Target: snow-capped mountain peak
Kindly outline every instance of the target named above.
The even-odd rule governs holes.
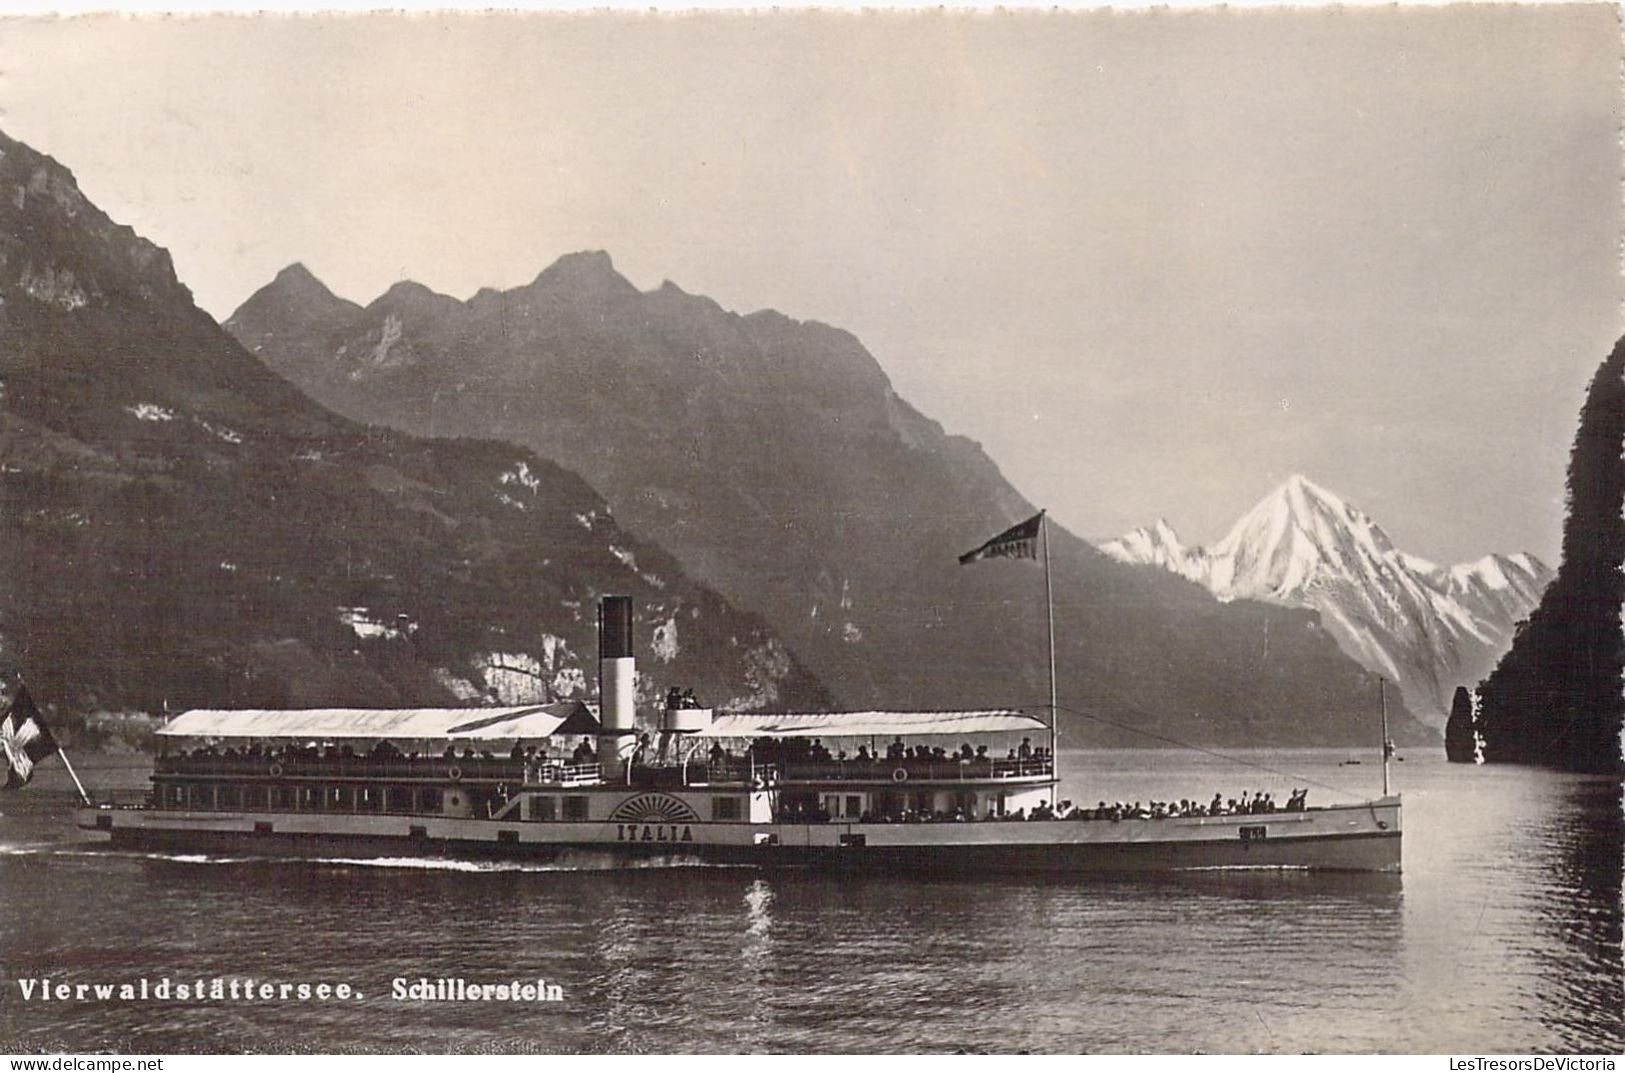
[[[1494,555],[1447,568],[1400,550],[1369,515],[1300,474],[1293,474],[1239,519],[1219,542],[1208,549],[1184,546],[1166,520],[1101,545],[1103,551],[1120,561],[1162,567],[1202,584],[1221,600],[1249,599],[1314,608],[1345,651],[1369,669],[1397,680],[1414,710],[1442,718],[1453,688],[1491,666],[1510,640],[1515,623],[1533,608],[1552,572],[1530,554]]]
[[[1191,573],[1193,562],[1191,551],[1184,546],[1177,533],[1167,521],[1159,518],[1153,526],[1139,528],[1102,546],[1102,550],[1110,556],[1123,562],[1153,564],[1189,576],[1194,580],[1201,580]]]
[[[1367,516],[1331,492],[1295,473],[1242,517],[1211,551],[1209,587],[1223,598],[1288,598],[1329,575],[1346,575],[1349,571],[1378,572],[1396,551],[1386,533]]]

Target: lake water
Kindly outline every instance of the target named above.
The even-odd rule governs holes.
[[[1141,880],[995,878],[949,881],[785,875],[724,868],[561,870],[452,862],[331,863],[133,854],[97,849],[70,824],[71,787],[54,759],[25,790],[0,796],[0,1052],[563,1051],[1228,1051],[1617,1052],[1625,1048],[1621,950],[1621,825],[1618,783],[1525,769],[1459,766],[1413,750],[1393,771],[1405,804],[1404,875],[1339,877],[1286,873],[1209,873]],[[1063,795],[1078,800],[1198,797],[1315,783],[1373,797],[1381,784],[1375,756],[1345,767],[1346,750],[1238,754],[1296,778],[1183,752],[1117,751],[1062,754],[1069,774]],[[363,996],[345,1003],[24,1002],[17,980],[44,976],[67,984],[223,977],[278,982],[350,982]],[[559,1004],[395,1002],[388,993],[394,977],[459,977],[482,982],[543,978],[564,990]],[[80,773],[92,787],[142,786],[146,771],[136,760],[82,757]],[[1310,805],[1335,798],[1317,785]]]

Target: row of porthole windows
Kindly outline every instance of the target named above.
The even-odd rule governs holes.
[[[583,795],[570,795],[560,799],[544,796],[534,796],[530,798],[526,818],[539,821],[551,821],[557,819],[568,821],[584,821],[589,819],[589,798]],[[742,799],[735,797],[719,797],[712,798],[712,819],[718,821],[739,821],[743,816]]]
[[[159,793],[160,806],[173,809],[242,811],[441,814],[445,809],[447,791],[438,787],[385,786],[337,786],[243,785],[227,783],[165,783]],[[535,821],[585,821],[590,818],[589,797],[585,795],[546,796],[536,794],[525,803],[524,819]],[[712,820],[737,821],[742,817],[742,802],[738,797],[713,797]]]
[[[441,814],[445,810],[447,790],[437,787],[385,786],[312,786],[166,783],[159,792],[159,803],[165,808],[199,810],[302,812]],[[561,800],[547,796],[531,798],[529,820],[585,820],[589,818],[588,798],[584,795],[567,795]],[[451,805],[459,807],[461,794],[452,790]]]
[[[307,786],[167,783],[162,786],[158,794],[161,806],[174,809],[215,810],[319,811],[364,813],[381,812],[440,814],[444,807],[444,790],[435,787],[385,786]]]
[[[549,796],[532,796],[526,803],[527,810],[524,816],[529,820],[547,822],[561,819],[565,821],[584,821],[589,819],[589,798],[584,795],[567,795],[560,799]]]

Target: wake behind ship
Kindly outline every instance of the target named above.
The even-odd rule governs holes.
[[[78,826],[108,834],[114,844],[197,852],[222,850],[324,856],[442,855],[551,860],[582,851],[657,862],[885,870],[918,874],[1120,872],[1252,868],[1398,872],[1401,861],[1400,800],[1390,795],[1356,805],[1240,812],[1202,807],[1156,816],[1056,809],[1056,766],[1049,723],[1011,709],[768,714],[716,712],[673,698],[638,730],[630,598],[609,595],[599,605],[599,710],[581,702],[484,709],[193,710],[180,714],[159,731],[161,747],[147,800],[139,806],[89,805],[77,811]]]

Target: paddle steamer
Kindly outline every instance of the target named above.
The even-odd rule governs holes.
[[[658,863],[714,863],[938,873],[1025,872],[1132,872],[1219,868],[1281,868],[1398,872],[1401,860],[1400,800],[1390,795],[1355,805],[1257,813],[1105,818],[1052,818],[1058,781],[1053,752],[1030,743],[1052,741],[1052,725],[1016,710],[746,714],[669,704],[640,725],[637,717],[630,599],[610,595],[599,606],[600,702],[480,709],[187,711],[164,725],[149,798],[141,806],[88,805],[77,812],[78,826],[109,835],[113,843],[171,850],[285,853],[330,857],[432,855],[554,859],[609,855]]]

